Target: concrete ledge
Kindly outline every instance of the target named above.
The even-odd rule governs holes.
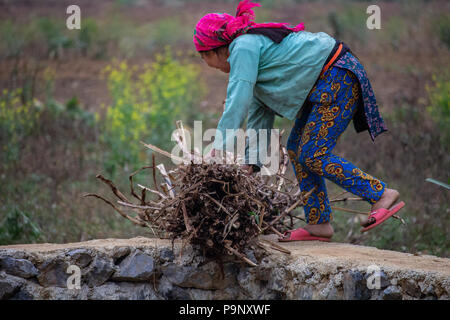
[[[342,243],[296,242],[281,244],[292,252],[290,256],[274,250],[264,251],[257,247],[249,249],[246,255],[257,263],[258,267],[250,267],[230,256],[224,257],[221,262],[208,260],[198,254],[188,245],[180,255],[180,243],[175,242],[174,246],[167,240],[138,237],[130,239],[106,239],[64,244],[37,244],[0,246],[0,299],[448,299],[450,295],[450,259],[426,255],[421,256]],[[68,289],[68,282],[76,285],[73,274],[66,271],[71,265],[80,271],[80,289]],[[263,236],[268,240],[277,241],[273,236]]]

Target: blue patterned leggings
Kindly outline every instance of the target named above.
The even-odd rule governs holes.
[[[345,69],[337,67],[330,67],[318,80],[308,96],[306,103],[310,104],[311,110],[309,116],[297,119],[288,139],[287,146],[289,156],[299,183],[302,196],[317,186],[315,191],[305,200],[304,207],[307,224],[320,224],[332,220],[332,215],[324,178],[327,178],[346,190],[362,198],[371,204],[377,202],[385,190],[386,184],[364,172],[348,161],[331,153],[339,137],[345,130],[352,119],[360,102],[360,94],[359,81],[353,73]]]

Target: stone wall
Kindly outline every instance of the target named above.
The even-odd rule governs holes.
[[[0,299],[448,299],[450,295],[450,260],[431,256],[420,256],[346,244],[309,242],[283,244],[291,251],[290,255],[271,250],[263,250],[256,246],[246,253],[258,266],[254,268],[235,260],[232,256],[223,257],[221,262],[207,260],[187,245],[180,254],[180,244],[176,243],[173,249],[170,241],[139,237],[131,239],[108,239],[68,244],[48,244],[0,246]],[[72,273],[66,273],[70,265],[76,265],[81,272],[81,289],[68,289],[67,282]],[[371,269],[374,265],[379,268],[379,287],[369,289],[367,282],[377,285]]]

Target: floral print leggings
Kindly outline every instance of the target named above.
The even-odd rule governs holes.
[[[328,197],[324,178],[331,180],[339,186],[373,204],[379,200],[386,187],[385,183],[364,172],[348,161],[331,153],[338,139],[347,127],[361,102],[359,81],[351,71],[341,68],[332,66],[319,78],[309,95],[306,102],[311,112],[297,119],[288,139],[287,146],[289,156],[303,196],[315,187],[317,187],[304,202],[304,210],[307,224],[320,224],[332,220],[332,213]]]

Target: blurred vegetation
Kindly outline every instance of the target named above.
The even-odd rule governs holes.
[[[17,5],[15,1],[5,1],[0,7],[0,86],[0,244],[31,242],[71,242],[95,238],[128,237],[150,234],[118,216],[102,202],[81,198],[82,194],[92,192],[106,194],[110,192],[94,178],[99,173],[114,179],[122,190],[128,190],[128,174],[138,167],[149,164],[149,152],[138,142],[142,140],[170,150],[173,146],[170,137],[175,121],[181,119],[189,129],[194,120],[204,120],[203,129],[214,127],[220,115],[226,87],[226,76],[206,67],[192,48],[192,30],[197,20],[208,9],[233,13],[237,0],[225,0],[213,3],[200,0],[143,1],[137,0],[93,1],[84,4],[81,30],[67,30],[63,16],[55,13],[66,11],[63,3],[43,0],[40,8]],[[448,55],[450,47],[448,4],[444,1],[380,1],[382,30],[367,30],[366,25],[368,1],[335,0],[331,1],[287,0],[264,1],[255,10],[257,22],[277,21],[295,24],[305,22],[307,32],[324,31],[346,42],[360,58],[367,70],[389,131],[372,143],[367,133],[356,134],[350,124],[334,151],[399,191],[406,205],[401,214],[407,224],[392,219],[369,233],[360,235],[358,216],[343,212],[334,212],[335,240],[408,252],[418,252],[449,256],[450,246],[446,236],[450,230],[449,192],[443,187],[424,181],[429,177],[449,183],[449,92]],[[285,130],[284,143],[293,123],[277,117],[275,126]],[[364,211],[369,209],[368,203],[348,203],[341,206]],[[327,182],[330,196],[342,192],[336,185]],[[146,173],[136,179],[149,179]]]
[[[437,33],[439,38],[440,39],[442,43],[446,45],[449,50],[450,48],[450,16],[447,14],[440,14],[435,20],[434,18],[432,23],[433,27],[433,31]]]
[[[369,31],[366,27],[354,27],[357,26],[366,26],[367,15],[364,9],[364,7],[351,5],[347,4],[342,11],[338,15],[335,11],[328,13],[328,20],[330,25],[333,29],[333,33],[335,37],[345,42],[352,42],[356,41],[365,44],[366,42],[366,36]]]
[[[446,76],[441,76],[437,77],[435,74],[433,77],[433,86],[428,86],[427,89],[429,96],[430,104],[427,108],[427,110],[431,115],[441,131],[441,141],[443,146],[450,146],[450,77],[448,76],[449,72],[448,71]]]
[[[8,170],[12,164],[19,160],[20,151],[24,146],[25,139],[32,133],[37,124],[41,112],[33,103],[32,101],[22,101],[21,97],[22,89],[17,89],[11,92],[5,89],[0,96],[0,144],[2,148],[0,155],[0,160],[4,170]]]
[[[18,56],[29,50],[34,50],[34,55],[43,58],[60,59],[67,55],[71,56],[78,55],[100,59],[104,59],[112,57],[131,58],[139,54],[153,54],[166,45],[181,44],[187,45],[191,43],[192,26],[184,25],[180,17],[176,16],[161,19],[143,24],[139,24],[119,12],[112,11],[106,20],[99,20],[87,17],[82,19],[82,26],[80,30],[68,30],[65,26],[65,20],[48,17],[31,17],[27,24],[15,24],[12,19],[0,20],[0,36],[3,41],[0,44],[0,57],[9,58]]]
[[[105,155],[105,168],[110,175],[114,177],[117,167],[128,172],[136,170],[145,160],[149,155],[138,142],[142,141],[149,142],[167,150],[171,150],[170,134],[175,128],[174,120],[181,120],[186,122],[192,118],[195,106],[204,93],[204,89],[199,80],[199,69],[192,64],[179,62],[173,56],[171,51],[168,47],[163,54],[156,55],[155,62],[145,65],[139,71],[137,67],[129,67],[125,61],[113,63],[104,69],[109,91],[112,98],[112,104],[107,107],[106,118],[101,136],[102,141],[109,147]]]
[[[139,234],[132,225],[119,219],[101,204],[82,199],[81,194],[89,192],[97,192],[100,185],[93,177],[104,168],[110,178],[114,178],[119,170],[122,178],[146,162],[149,154],[138,141],[146,141],[171,150],[170,134],[175,127],[174,121],[180,119],[189,123],[194,117],[197,103],[205,93],[197,66],[181,59],[181,52],[174,56],[168,47],[164,52],[156,55],[153,63],[130,67],[127,62],[113,62],[105,68],[103,73],[113,102],[107,107],[105,117],[84,109],[76,95],[62,103],[54,98],[55,70],[46,67],[37,82],[26,88],[39,87],[43,100],[39,100],[30,92],[25,95],[21,87],[11,92],[4,88],[0,97],[0,143],[2,147],[0,177],[0,244],[43,241],[67,242],[92,237],[118,235],[131,232]],[[92,206],[97,207],[95,217],[87,217],[82,210],[92,210]],[[125,189],[129,186],[118,183]]]

